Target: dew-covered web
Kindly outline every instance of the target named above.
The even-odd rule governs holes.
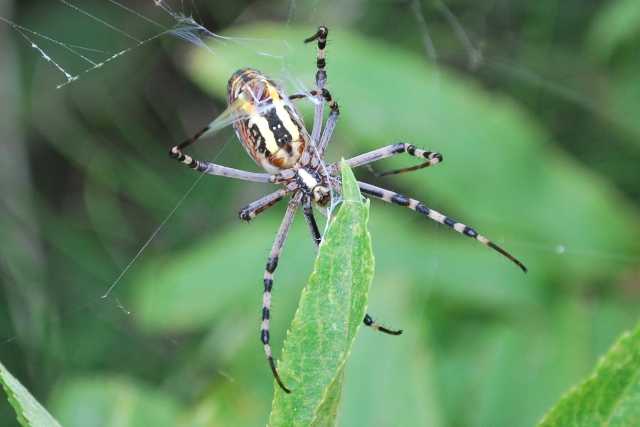
[[[626,179],[621,172],[632,162],[640,133],[640,120],[623,105],[632,104],[633,85],[616,87],[619,105],[596,96],[617,82],[604,81],[597,72],[581,74],[568,60],[548,69],[526,60],[532,38],[513,30],[520,16],[504,2],[470,14],[457,2],[411,0],[390,6],[372,2],[311,2],[288,0],[277,18],[283,28],[305,25],[308,38],[321,23],[336,31],[330,34],[327,55],[328,87],[341,106],[341,117],[334,135],[345,158],[400,141],[443,153],[444,163],[428,170],[382,180],[364,179],[382,187],[419,197],[422,202],[470,225],[522,260],[532,273],[512,280],[510,265],[500,258],[500,273],[483,282],[485,266],[478,259],[493,261],[476,244],[456,235],[455,259],[446,265],[447,252],[432,254],[443,232],[405,208],[372,202],[371,221],[384,217],[388,222],[372,235],[377,264],[376,279],[398,287],[388,300],[402,294],[401,283],[412,280],[415,270],[427,271],[419,278],[422,291],[448,304],[461,295],[476,297],[490,307],[477,317],[489,317],[501,309],[483,300],[485,293],[519,304],[534,294],[508,300],[516,288],[524,289],[537,280],[552,288],[565,272],[583,269],[590,273],[569,275],[572,286],[587,283],[589,292],[620,280],[622,291],[632,294],[637,284],[639,258],[632,240],[619,236],[637,236],[634,226],[639,196],[632,173]],[[49,77],[49,89],[71,94],[80,85],[91,86],[101,76],[115,76],[129,59],[149,49],[185,51],[189,48],[171,49],[182,40],[204,52],[224,71],[218,83],[223,90],[230,74],[244,67],[256,68],[281,83],[289,94],[314,91],[316,44],[304,45],[299,38],[260,37],[242,38],[219,35],[198,23],[207,20],[192,3],[157,1],[130,3],[111,0],[96,4],[60,0],[69,16],[110,37],[88,41],[75,39],[0,13],[0,25],[10,29],[16,42],[31,45],[31,60],[38,59],[37,73]],[[228,185],[221,178],[214,181],[169,161],[152,165],[156,170],[179,169],[190,179],[165,197],[162,186],[171,187],[171,181],[157,184],[141,175],[135,184],[118,182],[117,189],[136,187],[163,200],[164,214],[145,217],[145,224],[133,223],[147,233],[126,254],[109,258],[119,269],[88,303],[69,296],[67,305],[52,316],[52,323],[106,298],[120,319],[137,316],[124,282],[144,257],[178,253],[166,233],[186,209],[182,203],[203,197],[202,187]],[[353,84],[353,75],[338,74],[339,54],[346,44],[344,33],[351,26],[368,41],[402,47],[429,65],[429,73],[404,93],[387,93],[385,86],[395,86],[394,80],[413,77],[402,73],[374,81],[375,69],[387,67],[385,56],[361,56],[371,62],[352,72],[371,84],[359,92],[338,89],[341,79]],[[188,149],[199,159],[216,162],[239,142],[228,130],[233,120],[229,111],[205,109],[177,127],[164,129],[167,138],[136,153],[143,156],[153,149],[166,157],[166,150],[213,121],[211,135]],[[460,114],[456,126],[445,122],[453,107],[466,111],[467,106],[447,102],[448,97],[463,96],[464,92],[489,92],[497,105],[509,98],[504,117],[485,117],[475,122]],[[510,144],[498,145],[462,128],[494,123],[496,128],[506,128],[513,118],[526,122],[537,120],[545,126],[531,126],[536,142],[525,145],[519,133],[503,133]],[[220,226],[219,216],[235,216],[233,211],[218,212],[195,204],[200,216]],[[504,196],[484,205],[475,196],[490,188],[505,189]],[[313,96],[299,101],[309,132],[313,123]],[[407,246],[396,224],[405,225],[424,240]],[[256,1],[251,10],[238,18],[238,25],[252,21],[266,10]],[[98,139],[104,152],[122,150],[116,137]],[[469,77],[472,83],[451,92],[452,75]],[[422,98],[418,85],[432,87],[441,104]],[[571,193],[579,194],[574,205],[590,207],[579,213],[562,204]],[[67,248],[52,232],[46,243],[63,253]],[[326,213],[329,218],[341,199],[341,192],[334,191]],[[358,131],[376,142],[365,148],[355,142]],[[263,229],[262,216],[279,216],[275,211],[260,215],[247,229]],[[522,183],[521,192],[510,192],[499,184],[510,181]],[[243,187],[254,200],[265,195],[251,183]],[[380,319],[389,325],[410,329],[412,324],[399,324],[392,315]],[[170,334],[163,334],[172,346],[186,351],[187,347]],[[269,248],[276,229],[268,238],[246,244]],[[375,9],[387,7],[384,26],[376,21]],[[458,184],[455,175],[464,172],[479,178]],[[560,145],[555,143],[575,128],[585,129]],[[219,162],[231,168],[243,163],[239,156]],[[259,275],[252,283],[237,283],[258,294]],[[282,267],[297,249],[287,242]],[[607,245],[607,232],[625,242],[617,246]],[[431,126],[421,134],[411,132],[427,120]],[[69,145],[88,136],[64,135]],[[597,226],[579,228],[592,217],[600,219]],[[414,159],[398,156],[396,165],[405,166]],[[418,311],[427,318],[432,306],[425,303]],[[501,14],[505,16],[501,27],[489,25]],[[613,128],[623,129],[618,141],[612,142]],[[244,263],[262,265],[263,258],[251,257]],[[611,151],[629,149],[629,156],[614,156]],[[538,277],[556,265],[547,282]],[[86,106],[77,96],[76,105],[80,116]],[[400,123],[391,135],[386,131],[388,123]],[[43,104],[38,112],[56,108],[56,103]],[[516,166],[502,159],[527,158]],[[578,234],[595,236],[588,246]],[[565,233],[564,227],[575,225],[579,233]],[[598,264],[612,264],[608,271],[595,269]],[[384,172],[386,165],[373,164],[371,169]],[[93,160],[91,167],[114,165]],[[137,24],[124,26],[118,15]],[[160,134],[140,132],[144,140]],[[534,178],[522,172],[530,168],[536,171]],[[553,189],[566,187],[572,191],[552,193]],[[160,119],[182,114],[172,110]],[[405,99],[425,101],[417,107]],[[201,147],[218,147],[213,155]],[[117,76],[108,89],[117,91]],[[589,85],[579,80],[594,77]],[[505,34],[500,40],[491,31]],[[80,164],[87,156],[72,159]],[[463,150],[460,140],[470,143]],[[72,216],[68,222],[83,220]],[[201,234],[192,232],[196,242]],[[486,151],[473,149],[485,145]],[[575,181],[585,185],[571,187]]]

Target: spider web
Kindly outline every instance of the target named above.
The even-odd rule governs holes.
[[[101,5],[139,20],[138,26],[121,29],[119,20],[103,9],[93,9],[89,4],[78,6],[66,2],[69,12],[77,19],[85,20],[94,28],[108,29],[111,36],[106,44],[94,42],[88,45],[77,42],[68,42],[66,36],[48,32],[38,27],[36,32],[22,21],[18,24],[1,17],[5,12],[0,13],[0,20],[33,47],[35,57],[41,57],[45,59],[37,71],[58,79],[48,87],[61,87],[60,91],[73,91],[75,87],[90,87],[100,74],[126,78],[129,72],[120,70],[118,66],[127,67],[128,57],[140,55],[146,49],[160,50],[160,43],[173,43],[177,39],[183,39],[206,50],[225,64],[229,75],[237,69],[249,66],[257,68],[286,85],[289,93],[313,90],[313,80],[301,81],[291,59],[299,54],[307,58],[306,68],[313,70],[315,46],[301,47],[301,40],[244,39],[221,36],[210,32],[198,24],[198,12],[188,4],[173,4],[169,6],[167,2],[159,2],[150,9],[139,5],[125,9],[123,4],[112,1]],[[432,3],[432,7],[414,0],[407,3],[413,32],[419,36],[424,57],[433,64],[436,71],[426,83],[439,86],[447,73],[445,69],[453,63],[460,72],[479,73],[490,71],[498,76],[529,84],[543,92],[550,93],[589,113],[592,121],[602,120],[625,129],[631,134],[634,144],[640,132],[637,119],[601,102],[595,100],[583,91],[577,90],[571,84],[545,77],[545,73],[501,58],[491,51],[497,47],[485,44],[478,32],[470,31],[474,22],[456,12],[455,3],[436,1]],[[568,259],[587,264],[611,261],[620,265],[620,275],[632,294],[636,282],[637,268],[640,261],[632,246],[621,247],[619,251],[597,247],[583,247],[563,240],[551,241],[537,237],[537,231],[525,231],[516,237],[507,238],[508,247],[514,254],[524,250],[534,260],[536,254],[543,254],[542,258],[546,264],[563,263]],[[171,213],[151,219],[152,226],[141,227],[147,234],[143,237],[144,245],[137,241],[129,248],[127,257],[114,257],[122,267],[119,272],[120,276],[112,283],[120,293],[110,295],[108,299],[117,309],[119,318],[138,315],[129,305],[129,297],[126,293],[126,285],[119,282],[120,277],[125,278],[132,272],[128,269],[144,255],[155,256],[158,252],[169,253],[174,250],[167,241],[165,229],[172,226],[171,222],[184,208],[176,201],[184,199],[196,199],[203,196],[198,188],[216,185],[199,183],[202,175],[196,177],[185,170],[184,175],[189,175],[189,182],[182,182],[178,194],[170,200],[165,199],[166,210]],[[312,30],[321,22],[332,29],[333,20],[322,14],[326,10],[342,10],[340,2],[323,3],[294,1],[287,4],[286,25],[302,22]],[[221,112],[205,107],[195,120],[184,120],[184,127],[169,133],[171,137],[154,147],[165,155],[166,141],[181,142],[186,136],[184,128],[188,128],[188,133],[195,131]],[[206,152],[205,160],[215,161],[229,150],[228,145],[237,144],[236,137],[224,133],[230,122],[220,121],[220,134],[202,143],[226,147],[218,153]],[[408,262],[414,248],[402,248],[403,259],[390,258],[399,264],[426,269],[433,278],[444,279],[438,275],[442,268],[437,257],[422,264]],[[429,147],[438,151],[443,150],[447,161],[442,167],[455,169],[460,160],[447,155],[450,142],[445,136]],[[70,317],[93,302],[79,301],[69,296],[67,305],[61,309],[62,316]],[[252,59],[248,64],[242,56],[219,55],[220,48],[232,45],[234,50],[246,52]],[[58,321],[61,315],[57,312],[51,316],[47,314],[40,317],[34,316],[33,320],[42,330],[49,322],[43,319],[51,317]],[[173,348],[188,352],[188,346],[172,336],[164,336]],[[556,211],[555,206],[549,206],[549,227],[554,227],[555,219],[560,219],[564,213]],[[443,41],[440,31],[445,25],[455,42],[450,46]],[[449,193],[446,197],[453,197],[452,208],[447,208],[447,213],[456,213],[462,202]],[[331,48],[339,49],[339,41],[336,37],[335,45],[329,44],[329,78],[331,83],[332,75]],[[149,180],[140,179],[137,185],[150,191],[157,189]],[[46,294],[31,293],[30,297],[39,305],[48,298]],[[493,212],[521,203],[510,200],[508,204],[487,207]],[[342,143],[350,144],[350,138],[344,135],[340,124],[336,133]],[[429,201],[437,205],[445,196],[434,191]],[[351,101],[350,110],[373,107],[369,105],[358,105]],[[290,242],[285,245],[284,256],[295,251]],[[374,217],[385,212],[385,208],[376,204]],[[168,167],[181,168],[178,164],[157,165],[158,169],[164,170]],[[474,260],[462,255],[461,260],[465,265],[472,264]],[[217,227],[221,226],[219,218],[206,217]],[[245,262],[262,265],[260,258],[250,258]],[[406,212],[395,216],[393,221],[403,221],[400,216],[412,217]],[[470,285],[473,289],[460,292],[481,293],[467,282],[461,281],[466,286]],[[470,215],[474,225],[481,227],[483,222]],[[496,153],[491,153],[491,157],[485,160],[491,162],[500,158]],[[339,201],[339,197],[333,197],[329,213]],[[483,283],[479,277],[478,282],[487,287],[486,292],[492,292],[491,284]],[[478,251],[474,244],[464,241],[471,251]],[[387,276],[387,280],[395,284],[402,280]],[[103,145],[110,148],[114,140],[104,140]],[[402,138],[407,129],[397,130],[398,138]],[[267,237],[262,244],[267,250],[271,243]],[[384,255],[376,253],[377,260],[384,264]],[[102,296],[105,290],[103,285],[94,295]],[[28,251],[37,259],[38,250],[32,248]],[[528,225],[520,222],[516,227],[529,230]],[[503,178],[492,176],[491,186]],[[220,216],[233,216],[234,212],[221,212]],[[431,289],[432,280],[423,285],[427,290]],[[262,228],[264,224],[254,224],[251,229]],[[544,154],[538,152],[531,152],[533,158]],[[54,247],[56,238],[52,235],[49,240]],[[27,218],[16,210],[15,217]],[[7,347],[7,343],[15,341],[12,337],[1,346]],[[393,324],[397,321],[392,317],[385,319]],[[586,279],[581,280],[612,280],[607,278]],[[235,166],[235,162],[223,162],[230,166]],[[396,299],[396,294],[392,294],[388,301]],[[83,218],[70,217],[70,221],[79,220]],[[416,339],[412,344],[417,347],[420,342]],[[250,321],[255,321],[256,316],[248,316]],[[114,150],[120,150],[122,146],[114,145]],[[353,148],[350,153],[357,154],[358,150]],[[35,221],[24,220],[33,226]],[[481,270],[485,266],[473,264]],[[434,244],[430,239],[425,246]],[[421,315],[428,316],[425,308]],[[91,165],[95,167],[101,166],[97,162]],[[413,111],[402,111],[409,115]],[[485,183],[474,183],[481,187]],[[259,194],[260,189],[250,196]],[[40,257],[45,256],[42,248]],[[453,275],[458,272],[447,270]],[[424,141],[410,141],[419,144]],[[275,212],[267,215],[278,216]],[[108,319],[114,324],[121,323]],[[56,103],[48,103],[49,108]],[[433,230],[425,230],[426,235]],[[256,275],[254,282],[261,277]],[[603,138],[601,148],[605,146]],[[255,294],[255,287],[250,287]],[[281,293],[288,292],[282,288]]]
[[[250,65],[274,77],[289,88],[289,93],[305,93],[315,88],[304,85],[302,81],[291,73],[289,60],[295,51],[286,40],[259,39],[245,39],[221,36],[210,31],[196,21],[197,10],[193,4],[188,12],[185,3],[179,3],[179,12],[165,0],[150,0],[163,15],[150,17],[114,0],[109,0],[106,5],[138,18],[142,24],[149,24],[154,30],[151,35],[138,36],[122,30],[93,13],[64,0],[57,0],[69,7],[71,11],[95,24],[108,29],[128,42],[121,50],[114,52],[64,42],[32,30],[0,16],[0,20],[12,27],[49,63],[65,77],[66,81],[55,86],[59,89],[77,80],[87,74],[93,72],[126,55],[133,54],[145,45],[164,37],[171,36],[184,40],[206,51],[215,57],[226,66],[230,74],[236,70],[248,66],[244,58],[253,56],[255,65]],[[69,68],[53,54],[49,54],[49,45],[70,54],[81,60],[87,68]],[[220,130],[232,124],[233,120],[228,110],[221,114],[211,125],[205,136],[213,136]],[[340,202],[340,191],[332,191],[332,201],[328,209],[328,215]],[[218,54],[218,47],[236,50],[237,56],[224,58]],[[288,24],[295,17],[297,10],[296,2],[292,1]],[[140,254],[163,225],[161,225],[136,256]],[[306,98],[313,103],[318,101],[310,95]],[[126,273],[126,268],[113,285]],[[113,287],[103,296],[107,297]]]
[[[246,39],[222,36],[212,32],[196,22],[197,10],[194,5],[189,12],[184,3],[174,6],[163,0],[152,0],[156,10],[162,13],[152,15],[147,12],[139,12],[115,0],[109,0],[103,7],[111,7],[111,12],[107,13],[103,10],[91,11],[86,4],[79,6],[63,0],[58,0],[68,7],[71,13],[108,33],[114,37],[107,49],[66,42],[62,39],[39,32],[0,16],[0,21],[11,27],[55,70],[64,77],[65,81],[55,85],[55,89],[64,90],[66,86],[84,79],[90,79],[97,73],[109,73],[108,68],[122,58],[132,55],[146,46],[169,37],[185,40],[217,58],[228,70],[230,76],[235,70],[249,66],[256,68],[275,78],[289,88],[289,93],[302,93],[315,89],[315,86],[307,86],[291,72],[288,61],[295,51],[285,40],[262,39]],[[189,195],[205,174],[201,174],[167,215],[157,226],[150,236],[100,299],[108,299],[126,315],[133,314],[127,307],[126,297],[111,297],[112,292]],[[135,17],[144,30],[121,30],[113,17],[114,11]],[[218,131],[230,126],[232,122],[230,114],[225,110],[214,123],[210,132],[214,137]],[[340,202],[341,191],[331,188],[332,201],[324,212],[328,217]],[[56,323],[63,317],[69,316],[95,303],[95,301],[85,302],[51,321]],[[232,48],[238,55],[223,57],[218,54],[218,47]],[[293,19],[297,10],[295,2],[292,2],[289,20]],[[308,48],[307,52],[312,59],[316,50],[315,45]],[[238,62],[248,57],[254,57],[252,63]],[[182,348],[181,344],[167,336],[165,337],[175,345]],[[18,337],[12,337],[0,344],[4,346]],[[318,102],[310,94],[307,99],[312,103]],[[111,16],[110,20],[100,17],[103,15]],[[227,139],[222,150],[230,143]],[[327,167],[322,160],[322,167]],[[225,372],[217,371],[225,376]],[[216,156],[211,161],[215,162]]]
[[[299,89],[305,88],[301,82],[288,75],[286,57],[292,53],[292,49],[285,40],[255,39],[242,39],[217,35],[196,22],[197,10],[194,5],[192,11],[187,10],[184,3],[179,4],[180,10],[176,12],[166,0],[148,0],[161,12],[159,16],[148,17],[114,0],[110,0],[101,7],[115,9],[109,13],[123,13],[139,19],[140,24],[146,31],[140,31],[142,35],[130,34],[98,16],[64,0],[57,0],[69,7],[81,19],[106,29],[118,40],[113,40],[113,46],[124,46],[114,52],[65,42],[25,27],[0,16],[0,20],[14,28],[44,59],[55,67],[67,80],[55,87],[60,88],[77,80],[81,77],[156,40],[170,35],[187,41],[207,51],[222,61],[231,73],[242,67],[242,63],[237,63],[231,57],[223,59],[217,54],[217,47],[231,45],[240,59],[251,55],[259,59],[254,66],[262,66],[266,72],[277,72],[293,80],[292,84]],[[81,61],[65,60],[64,52]]]

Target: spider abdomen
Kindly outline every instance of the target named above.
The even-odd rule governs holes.
[[[235,72],[228,83],[227,96],[228,105],[237,107],[232,109],[233,124],[239,139],[250,156],[266,171],[273,174],[292,167],[298,162],[304,150],[309,144],[304,122],[297,108],[290,100],[282,88],[276,84],[274,80],[256,70],[247,68]]]

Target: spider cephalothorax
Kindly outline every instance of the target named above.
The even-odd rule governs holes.
[[[324,153],[335,127],[339,114],[339,107],[325,87],[326,77],[324,54],[328,29],[321,26],[316,33],[304,42],[318,41],[316,87],[314,91],[289,96],[269,77],[253,69],[241,69],[234,73],[229,82],[227,94],[228,108],[221,116],[229,115],[240,141],[248,153],[267,173],[254,173],[196,160],[180,151],[201,137],[215,131],[216,120],[186,141],[170,150],[170,156],[201,172],[250,181],[283,184],[282,188],[252,203],[240,211],[240,218],[248,221],[286,197],[291,196],[285,215],[271,250],[265,271],[261,331],[261,338],[268,361],[276,381],[285,392],[290,393],[281,380],[275,367],[269,343],[269,328],[273,274],[297,209],[301,205],[314,244],[318,247],[322,239],[311,206],[321,209],[330,201],[332,195],[341,191],[339,175],[341,163],[324,163]],[[357,182],[362,193],[394,204],[407,207],[482,243],[499,252],[526,272],[526,268],[514,257],[469,227],[427,207],[417,200],[364,182]],[[421,164],[377,175],[383,176],[414,171],[443,161],[440,154],[419,149],[408,143],[396,143],[349,159],[345,162],[352,168],[369,164],[403,152],[426,161]],[[311,134],[307,132],[301,115],[292,100],[311,97],[315,103],[314,125]],[[388,334],[398,335],[402,332],[388,329],[376,324],[367,313],[363,323]],[[330,112],[323,130],[322,124],[325,103],[329,106]]]
[[[316,205],[324,208],[330,199],[332,178],[328,174],[315,150],[315,145],[311,142],[301,115],[297,108],[285,93],[273,80],[256,70],[246,68],[236,71],[228,82],[227,99],[229,105],[237,104],[237,109],[231,112],[233,119],[233,126],[238,136],[249,155],[266,171],[275,174],[274,182],[283,182],[291,193],[300,191]],[[244,217],[241,211],[240,217],[247,220],[252,218]]]

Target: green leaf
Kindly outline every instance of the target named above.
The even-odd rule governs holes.
[[[356,335],[366,313],[367,295],[373,275],[374,264],[369,233],[366,229],[369,202],[363,202],[353,173],[342,161],[344,200],[336,218],[332,221],[321,245],[315,268],[304,291],[283,352],[283,361],[278,365],[280,376],[293,393],[286,394],[276,386],[275,396],[270,421],[270,426],[327,426],[336,424],[341,402],[346,362]]]
[[[21,383],[8,372],[4,366],[0,362],[0,381],[4,389],[8,396],[8,400],[15,410],[17,415],[17,419],[23,427],[60,427],[60,425],[29,392]]]
[[[624,334],[618,342],[601,361],[592,377],[567,394],[543,420],[538,426],[542,427],[563,426],[635,426],[640,418],[640,327],[632,334]]]

